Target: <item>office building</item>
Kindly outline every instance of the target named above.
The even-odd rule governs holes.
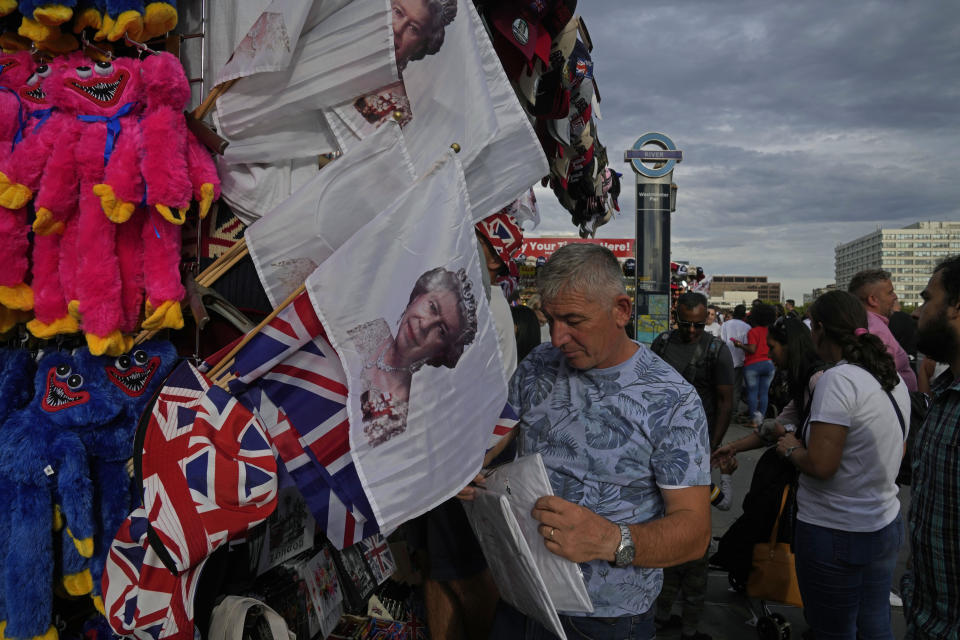
[[[835,284],[831,283],[821,287],[814,288],[811,293],[807,293],[803,294],[803,304],[806,305],[812,302],[821,295],[830,291],[836,290],[837,288]]]
[[[864,269],[882,269],[890,272],[895,290],[903,305],[914,307],[921,303],[920,293],[924,288],[937,263],[947,256],[960,253],[960,222],[916,222],[903,228],[879,228],[868,234],[847,243],[837,245],[835,252],[835,264],[836,286],[845,291],[854,274]]]
[[[718,275],[714,275],[710,290],[711,296],[722,297],[725,291],[750,292],[756,292],[755,298],[759,298],[765,301],[781,301],[781,284],[777,282],[768,282],[767,276]]]

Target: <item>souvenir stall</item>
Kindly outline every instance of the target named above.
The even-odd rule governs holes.
[[[532,184],[550,185],[584,238],[613,216],[620,183],[597,136],[600,97],[593,75],[590,37],[571,0],[523,4],[461,0],[180,1],[39,2],[0,2],[0,500],[0,636],[7,639],[256,637],[426,638],[416,570],[397,528],[454,495],[480,468],[484,452],[514,425],[488,300],[490,286],[515,287],[521,226],[538,223]],[[419,313],[437,313],[450,337],[428,350],[409,319]],[[477,232],[499,249],[508,270],[492,283],[481,263]],[[423,26],[413,38],[396,12],[421,8]]]

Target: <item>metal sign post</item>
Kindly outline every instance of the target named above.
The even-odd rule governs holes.
[[[630,163],[636,175],[636,244],[635,301],[636,339],[649,345],[658,334],[669,329],[670,297],[670,213],[675,210],[676,188],[671,179],[675,165],[682,160],[682,153],[670,138],[660,133],[647,133],[640,137],[624,155],[624,161]]]

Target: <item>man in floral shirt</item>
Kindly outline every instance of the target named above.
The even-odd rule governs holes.
[[[618,263],[610,251],[597,245],[571,244],[556,251],[537,276],[543,310],[550,323],[552,343],[538,346],[519,366],[510,384],[510,401],[520,414],[520,450],[523,455],[541,453],[555,494],[539,499],[533,513],[547,549],[580,565],[594,608],[593,614],[562,615],[561,620],[570,637],[654,638],[653,607],[662,583],[662,568],[702,557],[710,536],[709,493],[709,449],[706,419],[696,392],[672,367],[625,335],[632,305],[624,289]],[[544,638],[542,627],[502,602],[491,638]]]

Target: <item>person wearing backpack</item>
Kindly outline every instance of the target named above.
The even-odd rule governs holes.
[[[658,335],[651,346],[652,351],[663,359],[695,387],[703,405],[707,417],[711,440],[711,451],[719,446],[728,428],[732,411],[732,396],[734,373],[732,357],[724,341],[705,331],[708,310],[706,297],[699,293],[689,292],[678,297],[676,308],[676,320],[678,328]]]
[[[835,290],[819,297],[810,308],[813,342],[822,360],[835,365],[823,373],[815,387],[806,430],[800,439],[791,432],[779,438],[777,452],[799,470],[794,548],[797,578],[804,606],[804,615],[818,640],[893,640],[889,595],[897,556],[905,536],[896,480],[903,455],[910,415],[910,400],[907,388],[882,340],[867,331],[866,311],[854,294]]]
[[[676,309],[677,329],[658,335],[650,348],[695,387],[704,409],[711,438],[711,451],[719,446],[728,428],[732,409],[732,394],[734,373],[732,357],[723,340],[704,331],[708,314],[707,299],[701,293],[689,292],[678,297]],[[662,631],[680,623],[682,640],[710,640],[710,636],[697,630],[700,614],[703,608],[707,581],[707,554],[702,558],[664,569],[664,582],[656,607],[655,623]],[[669,615],[679,591],[683,592],[682,617]]]

